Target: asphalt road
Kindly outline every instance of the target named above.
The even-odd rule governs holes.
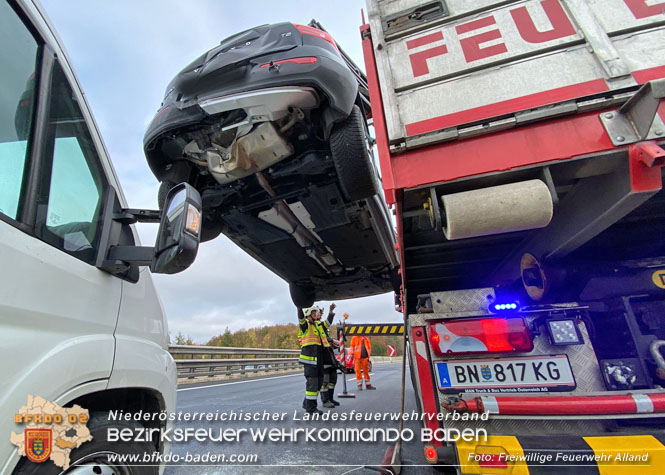
[[[183,421],[176,424],[177,428],[212,429],[213,437],[217,437],[220,429],[248,430],[239,435],[238,439],[218,442],[204,441],[173,442],[171,452],[182,458],[176,463],[167,464],[165,475],[196,474],[278,473],[283,474],[368,474],[377,472],[368,467],[380,465],[387,448],[393,444],[383,441],[374,441],[368,430],[361,433],[369,442],[326,441],[328,431],[321,429],[344,428],[357,428],[398,429],[399,422],[392,420],[370,421],[319,421],[306,420],[301,406],[304,395],[305,380],[302,373],[183,387],[178,392],[177,411],[190,414],[199,413],[222,414],[226,417],[241,414],[279,419],[264,421]],[[345,399],[337,398],[342,405],[335,409],[320,408],[326,413],[335,412],[340,418],[359,413],[373,417],[377,413],[399,414],[400,410],[401,364],[374,365],[371,377],[377,391],[356,391],[354,375],[347,375],[349,392],[356,394],[355,398]],[[409,475],[433,472],[425,462],[420,437],[420,421],[406,421],[403,426],[415,434],[414,440],[403,445],[403,473]],[[279,436],[277,441],[254,441],[251,431],[273,429]],[[407,372],[406,387],[405,412],[417,411],[414,395]],[[213,464],[193,458],[204,454],[223,455],[227,460]],[[230,457],[248,456],[256,456],[256,461],[243,463],[229,462]],[[342,391],[342,375],[338,376],[336,395]],[[297,441],[288,435],[282,440],[282,433],[291,434],[299,430]],[[306,429],[311,429],[314,441],[306,439]],[[380,430],[374,433],[380,438],[385,431]]]

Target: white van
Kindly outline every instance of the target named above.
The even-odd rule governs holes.
[[[123,453],[164,452],[169,449],[159,442],[109,444],[103,436],[109,427],[139,428],[139,422],[109,421],[108,411],[172,412],[175,408],[176,368],[167,348],[169,341],[167,322],[149,272],[174,273],[186,269],[195,258],[200,234],[200,195],[185,183],[167,197],[155,247],[140,247],[135,221],[160,222],[159,212],[128,209],[116,175],[79,84],[56,35],[39,5],[30,0],[0,1],[0,473],[60,473],[64,470],[50,461],[31,463],[10,441],[11,432],[23,435],[26,426],[15,422],[15,416],[31,397],[40,397],[64,407],[80,406],[89,411],[88,429],[93,439],[70,451],[68,473],[157,473],[159,467],[119,467],[112,457]],[[166,428],[166,421],[142,422],[145,427]],[[33,449],[44,454],[43,440]]]

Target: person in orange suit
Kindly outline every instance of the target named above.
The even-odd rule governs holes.
[[[351,351],[354,357],[354,365],[358,390],[363,390],[363,378],[365,382],[365,390],[375,390],[376,388],[370,384],[369,361],[371,354],[371,344],[368,337],[356,335],[351,340]]]

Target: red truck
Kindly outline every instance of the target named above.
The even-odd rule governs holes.
[[[646,473],[661,473],[665,465],[665,357],[665,198],[662,188],[665,105],[665,1],[657,0],[386,1],[368,0],[368,22],[360,27],[385,199],[396,216],[402,285],[399,303],[404,316],[411,376],[426,434],[442,434],[444,429],[475,429],[489,436],[464,442],[434,437],[425,446],[425,458],[432,464],[455,465],[460,473],[529,473],[588,470],[607,474],[621,464]],[[453,414],[487,414],[487,420],[454,420]]]

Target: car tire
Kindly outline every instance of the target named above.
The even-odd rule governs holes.
[[[310,307],[314,304],[315,296],[315,290],[312,286],[293,284],[292,282],[289,286],[290,293],[292,301],[296,307],[303,308]]]
[[[201,231],[200,242],[207,242],[219,236],[223,229],[223,223],[220,221],[212,221],[206,217],[206,213],[203,214]],[[162,211],[168,192],[179,183],[177,183],[170,181],[162,181],[158,191],[158,202],[159,210]]]
[[[111,442],[107,441],[108,429],[115,428],[120,430],[129,429],[133,432],[144,427],[132,421],[109,421],[107,412],[93,414],[88,423],[88,427],[92,436],[92,440],[71,451],[70,456],[70,465],[65,475],[77,467],[80,471],[81,466],[90,466],[90,473],[108,473],[109,468],[113,474],[134,475],[158,475],[158,468],[154,462],[149,462],[145,465],[138,465],[134,463],[127,465],[109,461],[109,455],[133,455],[140,459],[146,453],[151,455],[158,450],[153,444],[146,442],[129,442],[115,441]],[[59,474],[63,471],[51,461],[40,463],[33,463],[24,456],[12,475],[42,475]]]
[[[342,122],[336,125],[330,135],[330,148],[341,188],[346,198],[353,201],[369,198],[378,193],[374,170],[370,155],[370,146],[368,142],[366,122],[358,106],[354,105],[350,115]]]
[[[173,187],[177,185],[177,183],[170,181],[164,181],[160,183],[158,191],[158,205],[160,212],[163,208],[168,193]]]

